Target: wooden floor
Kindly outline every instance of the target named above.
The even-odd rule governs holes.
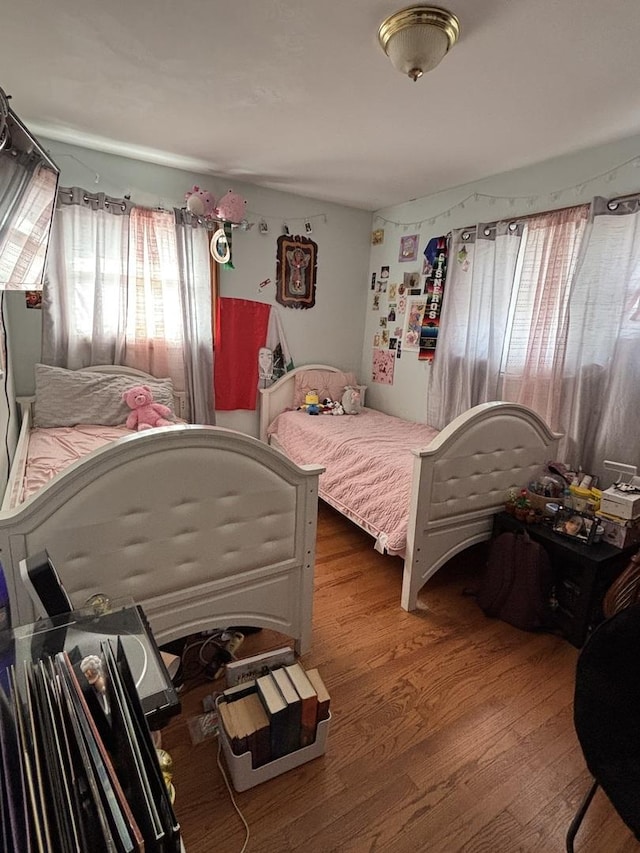
[[[462,595],[482,559],[482,545],[444,566],[422,591],[419,611],[409,614],[400,608],[401,562],[374,552],[371,539],[329,508],[320,505],[312,650],[301,660],[307,668],[318,666],[331,694],[332,718],[326,755],[235,797],[250,827],[250,853],[393,851],[397,853],[518,853],[563,851],[566,829],[590,781],[572,725],[572,698],[577,650],[559,636],[530,634],[485,617],[471,597]],[[193,745],[187,721],[202,712],[202,698],[224,684],[195,680],[183,695],[183,712],[163,732],[163,746],[173,755],[176,807],[188,853],[241,851],[246,832],[234,810],[216,762],[217,740]],[[596,795],[576,841],[576,853],[632,853],[639,846],[600,790]],[[264,631],[246,637],[239,656],[283,645],[283,636]]]

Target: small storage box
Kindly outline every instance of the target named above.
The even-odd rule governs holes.
[[[599,524],[603,526],[604,531],[602,537],[602,541],[620,548],[625,548],[640,542],[640,519],[633,521],[627,521],[621,520],[617,522],[611,519],[599,516]]]
[[[260,767],[253,769],[251,753],[247,752],[240,755],[234,754],[221,721],[218,727],[219,735],[226,765],[229,771],[234,789],[238,792],[242,792],[282,774],[324,754],[326,750],[326,745],[331,715],[328,719],[318,722],[315,742],[306,747],[294,751]]]
[[[626,493],[616,489],[612,486],[603,492],[601,501],[600,510],[604,513],[628,520],[640,517],[640,495],[636,492],[632,492]]]

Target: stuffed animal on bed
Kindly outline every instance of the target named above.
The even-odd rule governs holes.
[[[348,386],[345,389],[342,399],[342,405],[345,414],[354,415],[360,413],[362,408],[361,401],[361,393],[358,387]]]
[[[132,410],[127,419],[126,424],[127,429],[136,429],[140,431],[152,428],[156,426],[164,426],[173,425],[173,421],[167,419],[172,413],[170,408],[162,404],[153,402],[153,397],[150,389],[147,385],[133,386],[123,393],[122,397],[128,407]]]

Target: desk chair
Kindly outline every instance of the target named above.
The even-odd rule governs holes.
[[[566,839],[566,851],[573,853],[575,836],[597,789],[600,785],[622,819],[640,841],[640,715],[640,604],[637,599],[640,588],[640,553],[614,584],[605,599],[604,615],[608,618],[597,627],[585,644],[578,659],[574,700],[574,725],[589,771],[595,779],[570,825]]]

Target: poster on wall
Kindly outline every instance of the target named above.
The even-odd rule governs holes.
[[[300,308],[310,308],[314,306],[315,302],[317,263],[317,244],[307,237],[283,235],[277,238],[277,277],[276,300],[285,307]]]
[[[382,384],[392,385],[394,373],[395,355],[394,351],[389,349],[374,349],[373,354],[373,358],[372,381]]]
[[[429,261],[431,270],[425,282],[426,307],[422,322],[419,346],[419,360],[426,361],[433,361],[437,344],[447,268],[448,256],[448,242],[446,236],[441,236],[430,240],[425,251],[425,258]]]
[[[415,234],[416,235],[408,235],[401,237],[400,242],[399,258],[397,259],[401,262],[407,262],[416,261],[418,255],[419,235]]]
[[[404,349],[410,351],[419,351],[420,337],[422,323],[426,307],[426,301],[424,297],[410,297],[407,301],[407,308],[402,343]]]

